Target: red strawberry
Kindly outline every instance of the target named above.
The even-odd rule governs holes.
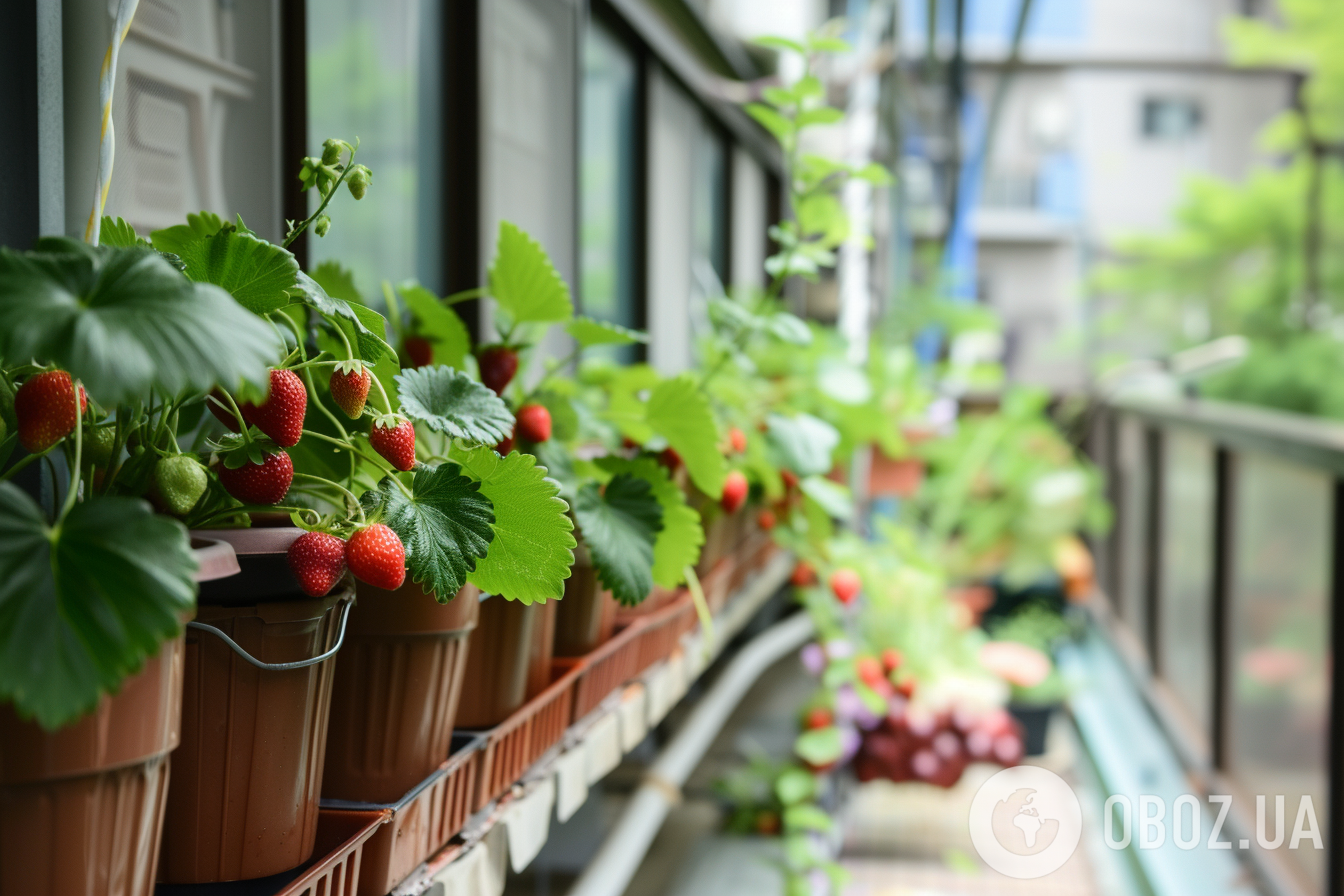
[[[818,706],[811,709],[807,714],[805,721],[805,727],[813,730],[827,727],[831,725],[833,721],[833,717],[831,711],[825,707]]]
[[[405,580],[405,548],[395,532],[384,524],[376,523],[357,530],[346,543],[346,563],[355,577],[375,587],[390,591],[399,588]]]
[[[898,649],[889,647],[883,650],[881,656],[883,667],[889,674],[903,664],[903,655]]]
[[[356,362],[357,366],[352,369],[343,371],[340,364],[333,370],[329,383],[330,391],[334,402],[349,418],[356,419],[360,417],[366,404],[372,378],[369,369]]]
[[[518,359],[516,351],[510,346],[501,344],[487,347],[481,350],[478,357],[481,379],[484,384],[499,396],[513,379],[518,367]]]
[[[746,451],[747,443],[745,434],[739,427],[733,427],[729,429],[728,436],[731,449],[734,453],[740,454]]]
[[[742,507],[746,500],[749,486],[746,477],[741,471],[733,470],[728,473],[724,483],[720,504],[725,512],[730,514],[734,513]]]
[[[786,490],[791,490],[797,487],[799,483],[799,478],[792,470],[784,469],[779,472],[785,486]]]
[[[658,456],[658,462],[666,468],[670,473],[674,474],[682,467],[683,463],[681,456],[675,449],[669,446],[662,451]]]
[[[229,494],[245,504],[266,505],[279,503],[287,494],[293,479],[293,462],[285,451],[267,455],[263,463],[257,465],[248,460],[240,467],[231,469],[221,464],[218,468],[220,482]]]
[[[77,418],[74,396],[74,384],[69,372],[55,370],[37,374],[24,382],[15,395],[13,409],[17,419],[18,441],[30,453],[38,453],[51,447],[75,430]],[[79,390],[80,413],[87,411],[87,396],[81,383]]]
[[[799,561],[795,567],[791,575],[791,583],[798,587],[805,587],[816,583],[817,579],[814,567],[806,561]]]
[[[331,534],[309,531],[299,536],[288,549],[287,557],[290,568],[298,579],[303,591],[311,597],[320,597],[327,594],[346,571],[345,541]]]
[[[408,336],[403,340],[402,347],[406,362],[404,366],[416,368],[432,365],[433,345],[429,340],[421,336]]]
[[[529,442],[539,443],[548,441],[551,437],[552,425],[551,415],[545,406],[538,404],[526,404],[519,409],[516,416],[515,436]]]
[[[856,661],[856,671],[859,679],[871,688],[884,680],[884,674],[882,664],[877,658],[870,656],[861,656]]]
[[[857,572],[847,568],[839,568],[831,576],[829,582],[832,591],[842,604],[849,604],[855,599],[861,588],[861,582]]]
[[[757,516],[757,524],[762,530],[769,531],[773,529],[777,523],[777,519],[775,513],[768,509],[764,509],[759,512]]]
[[[514,450],[514,437],[510,435],[506,437],[495,446],[495,451],[504,457]]]
[[[282,447],[293,447],[301,438],[307,402],[307,392],[301,379],[294,371],[285,369],[271,369],[270,374],[270,391],[266,400],[259,405],[243,404],[240,409],[245,420],[256,427]]]
[[[369,442],[376,451],[397,469],[401,471],[410,471],[416,463],[415,452],[415,432],[410,420],[392,416],[377,419],[371,429],[369,435]]]

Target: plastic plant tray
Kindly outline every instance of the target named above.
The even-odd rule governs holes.
[[[391,814],[387,809],[340,811],[321,809],[319,814],[314,858],[299,868],[280,874],[253,880],[191,885],[157,885],[154,896],[354,896],[359,881],[364,850],[368,843],[389,819]]]
[[[454,734],[450,757],[422,782],[393,804],[374,804],[325,799],[321,804],[324,811],[339,814],[384,811],[390,812],[390,819],[365,845],[358,885],[357,896],[382,896],[392,890],[416,868],[447,845],[462,829],[473,810],[485,736]],[[354,896],[356,891],[335,891],[329,896]],[[328,896],[325,892],[313,896]]]

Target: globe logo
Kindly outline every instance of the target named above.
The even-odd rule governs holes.
[[[973,845],[980,856],[991,868],[1016,879],[1033,879],[1046,876],[1061,867],[1075,851],[1081,836],[1081,807],[1074,792],[1064,780],[1045,769],[1033,766],[1020,766],[1000,771],[981,785],[972,802],[969,823]]]

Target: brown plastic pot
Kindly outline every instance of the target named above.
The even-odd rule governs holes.
[[[103,697],[93,712],[57,731],[47,732],[34,722],[20,719],[9,704],[0,706],[0,896],[150,896],[153,890],[169,775],[169,754],[179,743],[183,677],[184,637],[166,641],[140,672],[124,680],[116,694]],[[240,569],[229,544],[193,539],[198,581],[232,575]]]
[[[587,551],[576,551],[576,562],[566,583],[564,597],[555,610],[554,656],[575,657],[589,653],[610,639],[614,632],[618,604],[609,591],[603,587]]]
[[[457,723],[459,728],[483,729],[495,726],[523,705],[532,689],[540,683],[543,671],[549,682],[551,649],[546,629],[554,630],[554,601],[529,605],[493,596],[481,602],[477,628],[471,633],[465,679],[470,685],[463,690]]]
[[[551,600],[544,603],[533,604],[530,612],[537,616],[533,629],[533,637],[529,652],[527,679],[527,699],[531,699],[549,687],[553,680],[553,667],[555,636],[560,600]]]
[[[187,633],[181,745],[175,756],[159,868],[159,882],[179,884],[251,879],[287,871],[307,861],[313,854],[334,664],[353,590],[346,583],[324,598],[310,599],[266,577],[301,530],[281,527],[211,532],[234,543],[243,572],[223,588],[203,589],[197,619]]]
[[[360,583],[335,675],[322,788],[322,798],[373,803],[393,803],[437,769],[448,757],[466,669],[469,637],[479,618],[479,591],[466,584],[449,603],[441,604],[419,585],[409,582],[393,593]]]

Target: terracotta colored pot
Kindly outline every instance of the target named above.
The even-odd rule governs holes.
[[[169,792],[159,879],[163,883],[201,883],[258,878],[289,870],[308,860],[313,852],[335,656],[298,668],[279,670],[257,668],[212,632],[192,628],[187,635],[182,739]],[[268,664],[306,662],[335,652],[352,589],[346,584],[325,598],[313,599],[287,590],[264,576],[301,531],[290,527],[218,533],[236,545],[242,572],[225,587],[203,592],[196,622],[215,626],[255,659]]]
[[[568,657],[583,656],[610,639],[614,632],[618,603],[602,585],[587,553],[583,551],[565,584],[565,594],[555,610],[555,629],[554,650],[555,656]]]
[[[459,728],[482,729],[495,726],[524,704],[530,693],[541,681],[543,671],[548,682],[550,674],[551,640],[546,634],[554,631],[555,602],[527,605],[498,596],[492,596],[480,603],[480,621],[470,637],[465,678],[467,685],[462,693],[457,722]]]
[[[169,753],[179,744],[184,652],[184,636],[165,642],[140,672],[125,679],[116,694],[103,697],[93,712],[57,731],[46,732],[33,721],[20,720],[10,705],[0,706],[0,896],[150,896],[153,890],[169,775]],[[240,569],[229,544],[195,539],[192,544],[198,564],[197,581],[234,575]]]
[[[913,497],[918,491],[924,479],[925,463],[919,458],[892,459],[873,447],[871,454],[868,491],[870,495],[893,495],[903,498]]]
[[[420,586],[409,581],[400,589],[390,593],[359,582],[345,640],[335,674],[322,789],[323,798],[375,803],[394,803],[447,760],[466,669],[469,636],[479,617],[479,591],[467,584],[447,604],[441,604]]]
[[[551,600],[541,604],[534,604],[530,612],[537,616],[533,629],[533,637],[529,652],[527,679],[527,700],[545,690],[553,682],[552,663],[554,656],[555,637],[560,600]]]

